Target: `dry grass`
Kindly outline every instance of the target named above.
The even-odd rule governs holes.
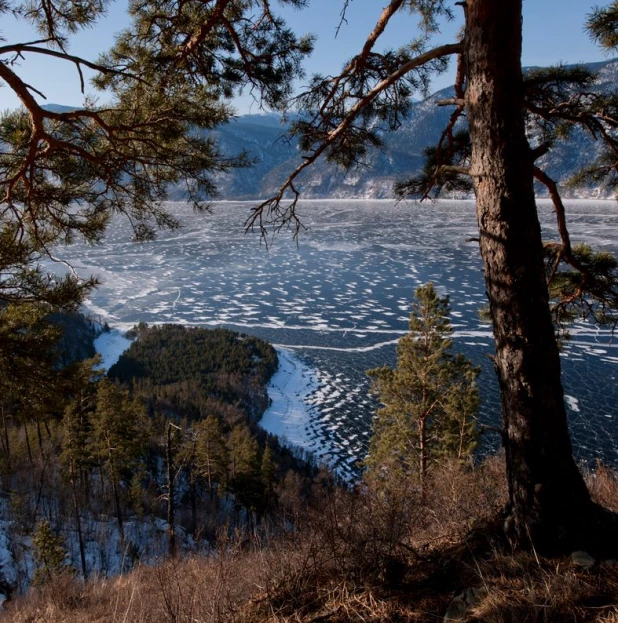
[[[124,576],[82,584],[67,576],[12,602],[0,620],[10,622],[104,623],[153,623],[260,622],[285,623],[402,622],[442,621],[454,597],[474,587],[476,599],[456,621],[505,623],[568,621],[618,623],[618,566],[603,562],[586,571],[577,567],[568,559],[540,559],[533,554],[509,553],[496,530],[487,520],[504,501],[504,476],[500,459],[491,459],[472,472],[452,463],[436,470],[422,505],[417,490],[408,483],[358,495],[327,486],[317,492],[313,504],[299,519],[297,529],[259,543],[248,544],[246,539],[222,544],[216,556],[169,560],[154,568],[141,567]],[[618,482],[614,473],[600,468],[589,480],[596,500],[608,507],[618,509]]]
[[[1,620],[28,623],[48,622],[66,623],[105,622],[142,623],[212,621],[239,621],[238,613],[255,592],[262,557],[255,553],[235,552],[221,559],[197,557],[180,560],[168,560],[155,567],[140,567],[129,574],[111,579],[102,579],[84,584],[72,578],[59,578],[43,588],[31,591],[27,599],[15,600]]]
[[[469,620],[497,623],[513,623],[525,621],[601,621],[618,615],[618,568],[600,563],[595,569],[587,571],[575,567],[569,559],[555,560],[538,559],[532,554],[506,555],[495,551],[491,556],[478,562],[477,574],[487,594],[471,610]]]

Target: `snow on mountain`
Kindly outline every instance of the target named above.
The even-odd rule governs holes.
[[[424,147],[436,144],[451,114],[451,108],[437,106],[436,101],[453,96],[453,87],[435,93],[423,101],[414,103],[409,116],[398,130],[391,132],[383,131],[384,149],[371,149],[362,165],[347,172],[321,159],[303,173],[296,186],[304,198],[387,198],[393,196],[393,182],[416,174],[422,168]],[[285,126],[275,114],[240,116],[218,129],[216,135],[224,152],[230,155],[240,153],[244,148],[254,161],[254,166],[217,176],[216,180],[222,197],[226,199],[252,199],[271,195],[300,162],[302,155],[295,141],[285,137]],[[599,146],[581,131],[575,131],[571,139],[556,146],[540,163],[554,179],[562,183],[583,165],[590,162],[597,153]],[[600,91],[615,89],[618,82],[618,59],[585,65],[598,73],[596,88]],[[568,197],[608,197],[611,193],[603,187],[588,187],[568,191]]]

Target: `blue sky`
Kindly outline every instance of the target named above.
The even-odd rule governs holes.
[[[522,60],[524,65],[545,65],[561,62],[591,62],[605,59],[603,53],[590,42],[583,31],[582,25],[594,2],[586,0],[524,0],[524,44]],[[340,20],[342,0],[312,0],[310,7],[302,11],[287,9],[284,14],[292,28],[299,33],[314,33],[318,37],[314,53],[307,63],[307,73],[335,73],[344,61],[357,52],[377,19],[386,0],[351,0],[346,16],[347,20],[335,37],[336,27]],[[48,59],[27,59],[17,68],[23,79],[44,93],[48,102],[73,106],[83,103],[78,77],[72,65]],[[108,16],[95,27],[79,34],[71,40],[70,49],[72,53],[93,59],[113,43],[114,33],[127,24],[126,2],[118,0],[109,9]],[[405,43],[414,33],[414,21],[403,15],[390,25],[386,33],[384,47],[396,47]],[[9,42],[27,41],[33,37],[25,26],[5,16],[0,28],[0,34]],[[437,41],[452,42],[461,22],[458,14],[461,8],[454,7],[457,18],[452,22],[444,25],[443,32]],[[0,109],[13,108],[18,105],[18,101],[7,86],[0,87]],[[258,108],[248,96],[236,101],[238,112],[259,112]],[[432,90],[446,86],[452,82],[452,73],[436,78]],[[606,2],[597,0],[602,7]]]

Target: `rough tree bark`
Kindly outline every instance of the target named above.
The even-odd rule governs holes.
[[[533,161],[524,128],[521,59],[522,0],[467,0],[465,55],[467,67],[466,103],[472,144],[471,172],[477,199],[477,215],[486,286],[495,338],[495,365],[500,385],[510,504],[507,526],[510,535],[518,545],[534,545],[547,553],[585,547],[594,548],[590,524],[607,519],[607,514],[591,503],[588,491],[573,458],[562,389],[559,353],[550,316],[542,252],[542,244],[533,188]]]

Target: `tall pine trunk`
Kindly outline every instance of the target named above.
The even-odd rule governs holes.
[[[419,435],[419,474],[421,494],[421,499],[424,503],[426,495],[427,456],[427,425],[426,416],[421,416],[418,421]],[[425,404],[425,399],[423,396],[423,404]]]
[[[175,486],[173,452],[173,424],[168,421],[167,432],[166,452],[167,472],[168,489],[167,510],[168,536],[169,552],[170,557],[175,557],[177,554],[177,548],[175,528]]]
[[[7,465],[7,471],[11,472],[11,458],[9,438],[6,413],[3,405],[0,405],[0,409],[2,416],[3,433],[4,445],[4,450],[6,455]]]
[[[32,465],[33,463],[33,459],[31,447],[29,439],[27,424],[25,420],[24,419],[23,426],[24,431],[26,446],[30,464]]]
[[[108,469],[112,486],[113,495],[120,541],[124,547],[125,541],[124,524],[122,516],[119,489],[119,481],[118,472],[116,468],[112,449],[109,438],[107,442],[108,446]]]
[[[124,546],[125,542],[124,526],[121,509],[120,499],[117,480],[115,476],[112,476],[111,479],[114,501],[115,508],[118,528],[119,532],[120,543]]]
[[[578,545],[584,524],[591,518],[593,506],[586,487],[572,456],[562,389],[559,354],[549,311],[540,230],[533,188],[532,159],[524,128],[521,60],[522,0],[468,0],[465,51],[467,70],[466,102],[472,145],[471,172],[476,193],[480,246],[495,338],[495,364],[500,386],[510,505],[507,525],[509,532],[520,545],[532,544],[546,551],[561,551]]]
[[[88,579],[85,551],[85,547],[82,528],[77,490],[74,467],[72,464],[70,470],[70,482],[72,490],[75,518],[77,531],[81,565],[83,577],[84,581]]]

